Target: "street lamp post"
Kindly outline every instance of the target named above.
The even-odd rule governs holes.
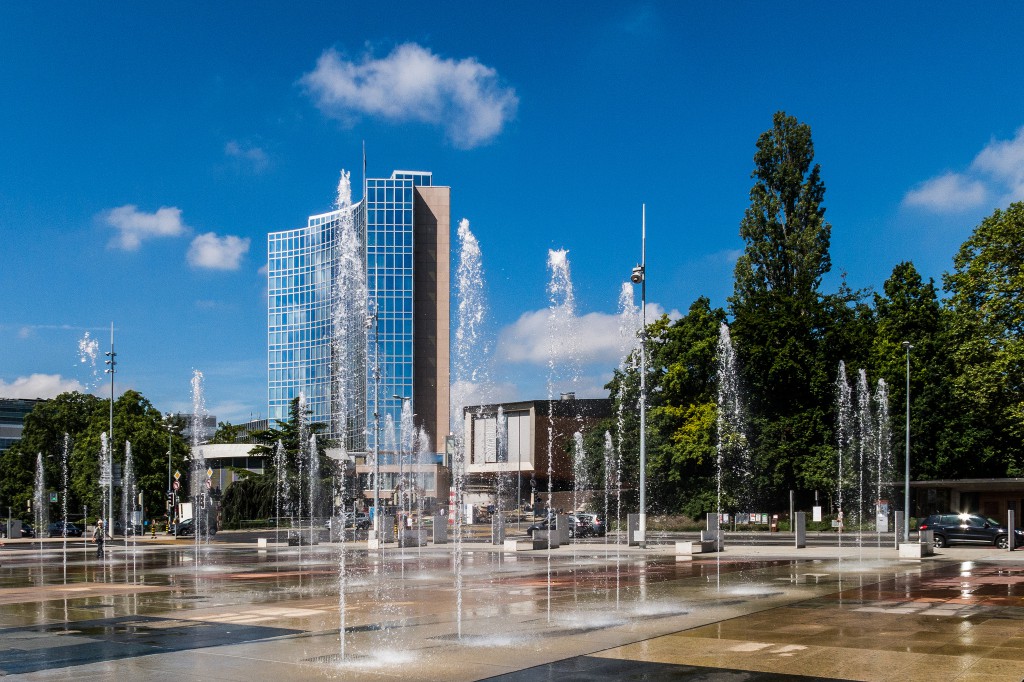
[[[166,412],[166,427],[168,431],[168,449],[167,454],[168,458],[167,479],[167,499],[172,505],[168,510],[168,525],[171,521],[171,514],[173,506],[173,497],[172,468],[172,448],[173,426],[171,420],[172,416],[172,412]]]
[[[113,515],[113,475],[114,441],[114,377],[116,370],[116,354],[114,350],[114,326],[111,322],[110,345],[110,351],[105,354],[109,359],[104,362],[108,367],[104,372],[110,374],[110,406],[109,413],[108,452],[110,477],[108,481],[108,504],[106,514],[106,529],[111,536],[113,532],[111,522]]]
[[[631,280],[634,284],[641,284],[641,316],[642,324],[640,332],[640,440],[639,517],[638,542],[641,547],[646,547],[646,404],[647,400],[646,391],[646,267],[645,263],[646,221],[646,208],[644,203],[642,208],[641,263],[632,269]]]
[[[910,493],[910,351],[914,346],[908,341],[904,341],[902,344],[906,352],[906,368],[905,372],[906,380],[906,411],[905,434],[905,471],[904,500],[904,521],[903,538],[905,542],[909,542]]]

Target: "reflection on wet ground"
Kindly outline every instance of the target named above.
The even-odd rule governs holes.
[[[344,580],[339,579],[339,545],[298,548],[213,545],[140,544],[137,548],[113,548],[103,562],[84,551],[61,552],[3,551],[0,572],[0,674],[35,679],[179,678],[184,675],[230,680],[331,678],[429,680],[534,679],[1024,679],[1024,566],[1004,557],[957,561],[951,556],[923,562],[901,562],[883,551],[870,556],[802,558],[783,549],[762,555],[724,553],[690,560],[598,545],[565,551],[505,553],[484,544],[466,547],[461,619],[449,546],[371,551],[348,544]]]

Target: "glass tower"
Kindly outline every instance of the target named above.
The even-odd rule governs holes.
[[[374,450],[387,413],[399,424],[403,398],[428,408],[417,420],[441,443],[448,417],[441,421],[436,407],[443,400],[447,411],[448,277],[448,188],[434,188],[430,172],[395,171],[389,178],[366,178],[363,202],[309,218],[305,228],[268,234],[268,399],[270,420],[286,420],[291,401],[302,392],[313,421],[328,423],[331,437],[342,440],[350,452]],[[347,256],[355,246],[360,266],[354,270]],[[444,361],[438,361],[436,349],[444,344]]]

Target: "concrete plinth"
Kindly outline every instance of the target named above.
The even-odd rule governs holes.
[[[502,545],[505,540],[505,527],[504,518],[499,514],[492,517],[491,532],[491,545]]]
[[[427,545],[427,541],[428,535],[427,531],[418,529],[404,529],[399,536],[399,546],[404,547],[422,547]]]
[[[529,551],[534,549],[534,540],[524,540],[506,539],[503,545],[504,551],[509,552]]]
[[[675,555],[689,555],[701,553],[712,553],[717,551],[716,543],[712,541],[676,541],[675,546]]]
[[[446,544],[448,541],[448,529],[447,516],[442,514],[435,514],[433,518],[432,541],[435,544]]]
[[[646,539],[639,536],[639,526],[640,514],[627,514],[627,537],[629,546],[638,546]]]
[[[560,546],[560,535],[559,531],[543,531],[539,530],[534,532],[532,540],[532,549],[539,549],[556,548]]]
[[[919,542],[915,543],[911,542],[901,543],[898,546],[898,555],[900,559],[920,559],[920,558],[934,555],[934,540],[933,531],[929,530],[920,531]]]

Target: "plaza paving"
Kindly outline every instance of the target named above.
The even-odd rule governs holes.
[[[720,680],[851,679],[874,680],[1024,680],[1024,555],[985,548],[956,548],[920,561],[899,561],[889,548],[728,546],[724,553],[677,559],[668,545],[641,549],[592,542],[554,550],[507,553],[483,543],[465,544],[461,591],[456,588],[451,545],[370,552],[357,543],[295,547],[219,542],[198,546],[190,542],[140,539],[134,547],[115,544],[101,562],[82,541],[69,542],[65,564],[62,542],[9,541],[0,554],[0,675],[15,679],[275,680],[320,679],[385,680]]]

